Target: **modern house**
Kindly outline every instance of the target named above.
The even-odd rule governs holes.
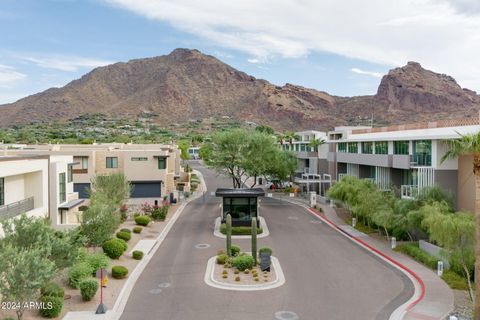
[[[474,211],[474,184],[471,156],[463,156],[457,159],[450,159],[443,162],[440,160],[448,150],[446,140],[459,138],[461,134],[476,133],[480,131],[480,124],[479,119],[457,119],[450,120],[400,125],[376,128],[370,128],[338,127],[328,133],[328,140],[331,148],[328,153],[329,173],[338,180],[347,175],[365,179],[370,179],[382,190],[389,190],[393,187],[400,190],[402,198],[414,198],[427,187],[437,185],[453,194],[458,209]]]
[[[78,193],[81,199],[88,198],[88,191],[91,185],[91,180],[98,175],[120,172],[124,174],[131,183],[133,188],[130,200],[135,203],[135,199],[154,199],[158,201],[164,196],[168,195],[176,189],[176,181],[181,177],[180,166],[180,152],[176,145],[142,144],[104,144],[82,145],[56,145],[39,145],[19,146],[14,149],[5,150],[8,154],[27,155],[68,155],[73,156],[72,172],[73,176],[73,191]]]

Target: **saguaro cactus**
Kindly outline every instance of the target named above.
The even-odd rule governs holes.
[[[256,265],[257,257],[257,220],[254,216],[254,218],[252,218],[251,231],[251,236],[252,234],[251,240],[251,244],[252,248],[251,252],[253,257],[255,261],[255,265]]]
[[[227,214],[226,221],[226,247],[228,256],[232,256],[231,246],[232,242],[231,243],[232,229],[232,219],[230,214]]]

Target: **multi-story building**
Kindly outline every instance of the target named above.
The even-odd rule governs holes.
[[[168,195],[176,189],[176,179],[180,177],[180,151],[175,145],[141,144],[104,144],[82,145],[39,145],[19,146],[15,149],[7,149],[8,154],[27,154],[68,155],[73,156],[73,163],[71,169],[73,176],[73,190],[83,199],[88,198],[88,192],[93,178],[97,175],[122,172],[132,184],[131,202],[139,198],[151,198],[159,201],[163,196]]]
[[[73,164],[72,156],[27,155],[17,156],[10,156],[2,155],[0,159],[0,219],[6,219],[13,218],[24,213],[28,216],[49,217],[54,227],[58,227],[72,223],[76,223],[76,217],[74,213],[81,201],[73,190],[73,177],[70,169]],[[0,236],[2,232],[0,227]]]
[[[478,119],[459,119],[425,123],[409,124],[378,128],[363,128],[339,127],[328,133],[330,148],[328,155],[329,167],[329,173],[338,180],[347,175],[369,179],[376,183],[380,189],[385,190],[395,187],[399,189],[403,198],[414,198],[427,187],[436,185],[452,193],[459,210],[465,210],[474,211],[474,185],[471,156],[466,155],[456,159],[448,159],[442,162],[442,158],[448,150],[446,140],[458,138],[463,134],[476,133],[480,131],[480,123]]]

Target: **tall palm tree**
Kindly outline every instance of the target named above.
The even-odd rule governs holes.
[[[442,164],[447,159],[457,158],[462,155],[473,155],[473,170],[475,181],[475,218],[476,232],[475,236],[476,240],[475,251],[476,260],[475,265],[475,285],[474,316],[474,320],[480,320],[480,132],[474,134],[460,135],[460,139],[450,140],[446,141],[447,145],[449,145],[449,149],[445,155],[441,159]]]
[[[300,136],[295,133],[296,132],[289,131],[284,135],[284,139],[288,141],[290,146],[290,149],[293,150],[293,142],[299,140],[300,140]]]
[[[314,149],[314,152],[318,152],[318,148],[325,143],[325,140],[323,139],[314,138],[310,141],[309,145]]]

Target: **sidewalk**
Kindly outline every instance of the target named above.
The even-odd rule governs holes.
[[[412,275],[418,277],[418,287],[420,294],[418,298],[408,306],[402,318],[406,320],[440,320],[445,319],[454,307],[454,297],[453,292],[443,280],[438,277],[436,273],[405,255],[396,252],[391,249],[387,241],[380,241],[369,236],[354,229],[337,216],[335,209],[323,204],[316,204],[324,210],[321,215],[343,232],[356,241],[366,245],[370,249],[378,252],[402,266],[404,270],[410,270]],[[297,198],[280,197],[274,194],[273,198],[284,200],[304,206],[308,206],[307,199]]]

